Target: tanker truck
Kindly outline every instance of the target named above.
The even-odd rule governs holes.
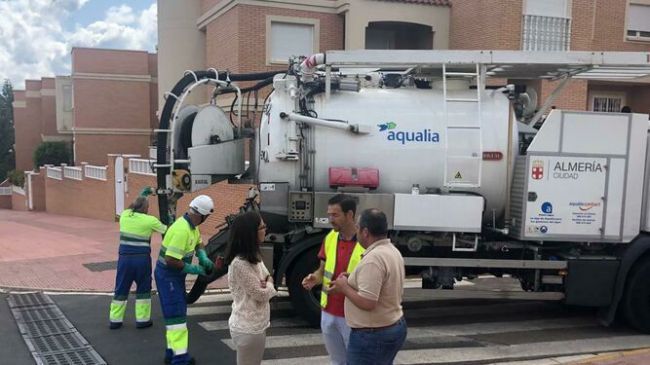
[[[560,110],[551,107],[570,79],[633,81],[650,76],[650,53],[609,52],[432,51],[361,51],[332,51],[307,57],[292,57],[286,71],[238,74],[215,70],[188,71],[166,97],[157,138],[157,192],[162,220],[174,218],[177,198],[221,181],[253,185],[240,210],[259,210],[268,228],[264,250],[266,266],[272,267],[276,285],[287,286],[294,310],[311,323],[318,324],[320,287],[304,291],[300,281],[318,266],[317,252],[330,227],[326,212],[328,199],[341,192],[357,198],[359,210],[379,207],[388,217],[391,239],[404,256],[407,273],[421,275],[423,289],[437,289],[437,295],[452,290],[458,281],[484,274],[518,279],[521,291],[471,291],[473,298],[504,298],[561,301],[569,305],[598,307],[601,323],[610,324],[619,313],[635,328],[650,333],[650,233],[648,114]],[[224,253],[230,218],[208,244],[209,255],[215,259]],[[226,272],[224,267],[198,279],[188,296],[188,302],[196,301],[208,283]],[[541,106],[533,86],[541,80],[555,80],[557,87]],[[198,86],[208,86],[206,105],[185,105],[186,96]],[[265,101],[244,110],[246,97]],[[218,106],[225,97],[231,108]]]

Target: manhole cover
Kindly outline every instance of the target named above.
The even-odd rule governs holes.
[[[117,268],[117,261],[109,261],[105,262],[102,262],[86,263],[82,265],[84,266],[91,271],[95,272],[99,272],[111,270],[116,270]]]

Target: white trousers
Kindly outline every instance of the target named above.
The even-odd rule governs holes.
[[[345,318],[332,315],[324,311],[321,311],[321,328],[325,345],[330,358],[330,364],[335,365],[346,365],[347,350],[351,329],[347,324]]]
[[[232,340],[236,347],[237,355],[237,365],[259,365],[262,361],[265,348],[266,333],[256,334],[249,334],[237,332],[231,330],[230,332]]]

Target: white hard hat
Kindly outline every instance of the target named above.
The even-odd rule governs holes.
[[[205,195],[199,195],[190,202],[189,207],[193,209],[198,213],[205,216],[206,215],[213,213],[214,209],[214,205],[213,201],[209,196]]]

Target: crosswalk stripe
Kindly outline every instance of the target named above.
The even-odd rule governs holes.
[[[506,332],[510,332],[572,328],[593,326],[597,324],[585,318],[570,320],[565,319],[547,320],[537,320],[514,322],[496,322],[464,325],[444,326],[412,327],[408,328],[407,341],[419,343],[437,343],[464,342],[468,340],[457,336],[464,336],[501,333]],[[321,333],[316,334],[302,334],[299,336],[291,335],[267,336],[266,343],[266,348],[278,348],[300,346],[306,346],[323,345]],[[235,348],[230,339],[224,339],[221,341],[235,351]]]
[[[232,294],[228,293],[220,293],[218,294],[205,294],[198,298],[195,304],[214,303],[230,303],[233,299]],[[277,295],[275,300],[286,298],[290,295],[285,291],[279,291]]]
[[[513,360],[527,358],[536,358],[577,354],[600,353],[610,351],[616,351],[643,347],[647,347],[650,343],[650,336],[639,335],[633,336],[616,336],[605,338],[587,339],[567,341],[540,342],[516,345],[504,345],[481,347],[471,347],[432,349],[405,350],[398,353],[395,364],[465,364],[470,362],[481,361]],[[327,356],[313,356],[311,357],[304,357],[264,360],[261,364],[268,365],[301,365],[307,363],[311,365],[327,365],[329,360]]]
[[[309,326],[307,322],[299,318],[280,318],[271,320],[271,328],[283,328],[304,327]],[[203,328],[208,331],[213,331],[230,329],[229,328],[227,319],[222,321],[209,321],[199,322],[199,325]]]
[[[214,314],[218,314],[231,313],[232,308],[230,304],[225,305],[209,306],[191,307],[191,306],[187,308],[187,316],[209,315]],[[283,310],[291,308],[291,302],[275,302],[271,304],[271,310]]]

